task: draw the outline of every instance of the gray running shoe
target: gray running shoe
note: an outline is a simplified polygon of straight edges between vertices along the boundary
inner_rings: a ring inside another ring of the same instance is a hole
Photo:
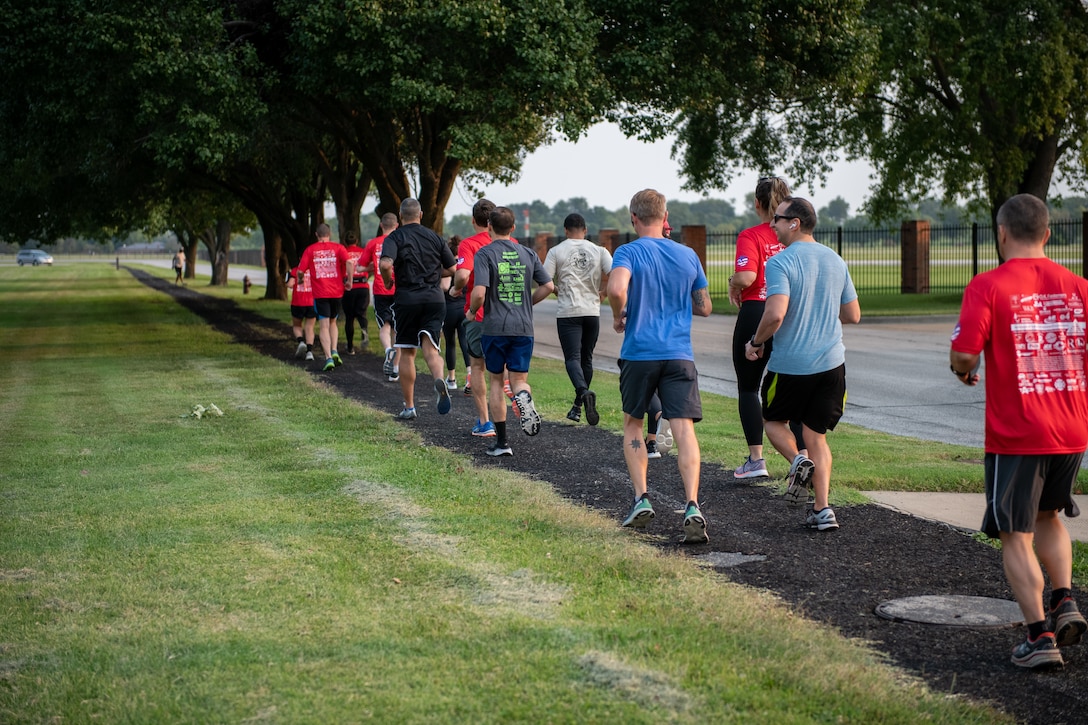
[[[487,449],[486,454],[493,457],[512,456],[514,451],[506,444],[501,445],[496,442]]]
[[[416,408],[412,407],[413,408],[405,408],[400,411],[395,417],[401,420],[412,420],[417,418]]]
[[[444,415],[450,412],[451,408],[451,400],[446,382],[440,378],[434,380],[434,388],[437,394],[436,403],[436,407],[437,411],[440,415]]]
[[[689,501],[685,512],[685,516],[683,524],[683,536],[681,544],[699,544],[706,543],[710,540],[706,531],[707,526],[705,518],[695,501]]]
[[[1042,634],[1034,641],[1027,639],[1013,649],[1011,659],[1013,663],[1021,667],[1034,669],[1039,668],[1059,667],[1064,665],[1064,661],[1058,648],[1054,634],[1048,632]]]
[[[734,470],[734,477],[737,479],[744,479],[756,477],[765,477],[770,476],[766,467],[765,459],[761,458],[753,461],[749,456],[743,464]]]
[[[307,346],[305,342],[299,342],[296,350],[295,355],[296,359],[300,359],[304,356],[307,351]]]
[[[527,435],[534,436],[538,434],[541,426],[541,418],[536,410],[530,393],[526,390],[521,390],[514,395],[514,406],[520,417],[520,421],[523,432]]]
[[[789,504],[799,504],[808,501],[808,491],[812,486],[812,480],[814,465],[810,459],[798,453],[792,464],[790,471],[787,476],[787,488],[784,498]]]
[[[673,434],[671,430],[671,426],[668,420],[662,417],[658,422],[658,426],[656,438],[658,448],[663,454],[668,453],[674,444]]]
[[[1081,640],[1082,636],[1088,628],[1088,623],[1081,614],[1075,601],[1070,597],[1065,597],[1056,607],[1048,612],[1048,619],[1052,630],[1055,636],[1058,647],[1064,647],[1078,644]]]
[[[805,525],[807,528],[814,529],[821,531],[831,530],[839,528],[834,512],[829,506],[819,511],[809,510],[805,520]]]
[[[646,494],[636,501],[631,511],[621,525],[623,527],[640,529],[644,529],[651,520],[655,517],[655,512]]]
[[[308,361],[314,361],[314,357],[312,351],[307,351],[305,356],[305,360]]]
[[[387,348],[385,352],[385,357],[383,363],[383,372],[389,379],[395,376],[394,366],[394,360],[396,352],[394,348]]]

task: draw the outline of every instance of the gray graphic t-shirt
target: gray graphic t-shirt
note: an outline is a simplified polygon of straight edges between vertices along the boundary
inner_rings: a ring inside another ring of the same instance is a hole
[[[498,239],[483,247],[476,253],[474,284],[487,288],[484,304],[483,334],[493,336],[533,336],[532,293],[532,283],[545,284],[551,280],[539,258],[533,250],[505,239]]]

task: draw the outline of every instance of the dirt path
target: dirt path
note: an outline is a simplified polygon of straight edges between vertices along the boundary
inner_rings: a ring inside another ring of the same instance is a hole
[[[838,628],[844,635],[871,642],[895,663],[923,677],[934,691],[959,694],[989,701],[1027,723],[1085,722],[1088,716],[1088,644],[1064,650],[1067,666],[1055,672],[1030,673],[1012,665],[1007,654],[1023,637],[1023,629],[974,630],[894,623],[876,616],[873,609],[884,600],[910,596],[953,594],[1011,599],[998,552],[946,526],[869,505],[836,509],[842,529],[827,534],[802,529],[799,512],[775,498],[767,488],[736,481],[730,472],[704,462],[700,502],[709,522],[710,544],[684,548],[675,543],[681,524],[682,489],[674,456],[650,462],[650,493],[658,514],[643,540],[697,558],[718,552],[758,555],[766,558],[719,570],[732,581],[770,590],[803,616]],[[512,458],[492,459],[484,455],[485,443],[467,434],[475,417],[468,399],[456,392],[452,413],[439,417],[433,410],[430,383],[421,376],[417,388],[421,417],[409,423],[428,443],[469,455],[480,466],[501,466],[550,483],[564,497],[618,521],[625,515],[632,495],[617,435],[587,426],[545,421],[540,435],[530,438],[514,433]],[[379,357],[371,355],[345,357],[345,365],[330,374],[295,359],[289,324],[276,324],[224,301],[132,269],[141,282],[170,295],[230,337],[286,364],[304,367],[346,396],[392,414],[402,406],[399,387],[384,380]],[[1078,594],[1082,611],[1088,601]]]

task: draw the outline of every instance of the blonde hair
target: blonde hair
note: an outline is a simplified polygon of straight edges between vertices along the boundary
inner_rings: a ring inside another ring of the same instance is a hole
[[[758,180],[755,191],[755,198],[766,212],[773,212],[780,204],[791,196],[791,192],[785,180],[780,177],[763,177]]]
[[[645,224],[651,221],[664,220],[666,213],[666,200],[664,195],[654,189],[646,189],[637,193],[633,196],[629,205],[629,212]]]

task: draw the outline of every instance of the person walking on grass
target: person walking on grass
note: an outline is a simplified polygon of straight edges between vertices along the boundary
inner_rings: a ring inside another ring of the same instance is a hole
[[[482,347],[483,311],[482,305],[474,316],[465,315],[465,322],[462,331],[469,356],[469,370],[466,375],[465,394],[471,395],[477,414],[476,421],[471,430],[471,435],[478,437],[495,437],[496,431],[489,412],[487,374]],[[473,205],[471,222],[475,233],[459,242],[457,256],[457,270],[450,293],[455,299],[458,295],[464,295],[464,312],[468,313],[471,302],[471,293],[474,287],[475,256],[479,249],[491,243],[491,238],[488,229],[490,214],[495,208],[495,204],[484,197]]]
[[[183,248],[179,248],[177,253],[173,256],[172,266],[175,272],[175,285],[183,285],[183,274],[185,259]]]
[[[758,180],[754,194],[754,209],[761,223],[744,230],[738,235],[735,262],[735,272],[729,279],[729,300],[738,310],[732,341],[732,359],[737,379],[739,416],[749,452],[746,461],[733,472],[736,480],[769,476],[763,453],[764,432],[760,388],[767,362],[772,351],[773,339],[766,341],[764,354],[753,361],[746,357],[745,346],[755,332],[762,317],[767,296],[765,274],[765,267],[769,259],[784,249],[771,225],[774,211],[783,200],[790,196],[789,186],[780,177],[763,177]],[[800,424],[791,424],[799,452],[807,455]]]
[[[372,278],[373,308],[380,343],[384,352],[383,373],[389,382],[397,382],[399,378],[399,353],[393,346],[394,315],[392,309],[395,293],[395,274],[390,285],[386,286],[379,269],[382,249],[386,236],[399,226],[398,215],[388,212],[381,216],[378,236],[368,241],[360,258],[360,263],[365,265]]]
[[[422,210],[418,200],[408,197],[400,205],[401,226],[389,233],[384,241],[379,266],[386,287],[392,287],[395,274],[396,288],[394,301],[395,343],[401,354],[400,385],[404,399],[403,408],[396,416],[408,421],[417,417],[414,397],[416,350],[422,348],[424,358],[432,376],[438,414],[445,415],[451,410],[451,400],[445,381],[439,342],[446,309],[444,295],[439,285],[440,278],[454,274],[455,258],[445,241],[434,232],[421,224]]]
[[[586,239],[587,228],[582,214],[570,213],[564,221],[566,239],[547,252],[544,262],[545,271],[552,277],[558,299],[556,322],[559,339],[564,356],[566,372],[575,390],[574,403],[567,415],[568,419],[578,423],[581,419],[581,412],[584,405],[587,424],[596,426],[599,421],[595,394],[590,388],[593,376],[593,353],[598,339],[601,303],[605,296],[605,283],[612,264],[612,257],[608,250]]]
[[[842,334],[842,323],[859,323],[861,314],[856,292],[845,263],[834,251],[815,241],[812,235],[818,218],[810,202],[800,198],[787,198],[777,206],[771,225],[785,249],[771,258],[766,265],[767,300],[759,325],[746,344],[745,354],[752,362],[765,355],[766,344],[774,335],[774,345],[762,386],[762,410],[767,436],[778,452],[792,462],[785,499],[798,504],[812,498],[812,505],[804,521],[804,526],[824,532],[840,527],[828,502],[833,458],[825,435],[841,418],[846,397],[845,352]],[[800,453],[789,421],[800,421],[807,454]]]
[[[691,339],[692,314],[709,317],[712,307],[707,290],[708,282],[695,252],[664,237],[663,228],[667,220],[666,198],[655,190],[647,189],[634,194],[629,207],[631,222],[639,238],[616,249],[607,288],[615,332],[625,334],[621,349],[620,388],[624,420],[624,456],[636,500],[622,527],[644,528],[656,515],[647,494],[648,457],[643,437],[643,420],[655,392],[660,398],[663,416],[669,420],[678,455],[678,464],[687,503],[683,523],[683,543],[695,544],[708,542],[707,523],[698,504],[701,456],[693,424],[703,417]]]
[[[497,207],[490,212],[488,230],[492,242],[475,253],[474,281],[466,319],[474,319],[480,308],[484,310],[481,343],[489,380],[488,399],[491,419],[496,431],[495,440],[486,453],[491,456],[511,456],[513,452],[508,442],[506,426],[507,400],[504,388],[504,370],[508,372],[514,402],[523,432],[532,437],[539,432],[541,420],[534,404],[527,379],[534,343],[533,306],[548,296],[553,290],[552,282],[536,252],[510,239],[516,222],[513,212],[507,207]]]
[[[342,244],[331,241],[331,230],[327,224],[321,223],[316,230],[316,241],[305,249],[298,267],[305,281],[311,285],[318,322],[319,339],[326,359],[323,370],[330,371],[343,364],[337,350],[338,325],[336,321],[341,309],[341,301],[345,290],[351,290],[353,267]]]
[[[1027,639],[1012,650],[1012,663],[1028,669],[1063,665],[1061,649],[1079,643],[1088,626],[1072,596],[1072,549],[1069,535],[1057,512],[1073,517],[1080,515],[1071,493],[1088,441],[1088,373],[1086,369],[1087,281],[1047,258],[1044,248],[1050,236],[1048,207],[1036,197],[1022,193],[1006,201],[997,212],[998,244],[1004,264],[974,277],[964,291],[960,316],[951,338],[950,363],[952,371],[966,386],[978,385],[980,354],[985,355],[985,478],[986,509],[981,529],[988,537],[1000,539],[1004,571],[1027,626]],[[1048,604],[1044,602],[1044,569],[1052,586]]]

